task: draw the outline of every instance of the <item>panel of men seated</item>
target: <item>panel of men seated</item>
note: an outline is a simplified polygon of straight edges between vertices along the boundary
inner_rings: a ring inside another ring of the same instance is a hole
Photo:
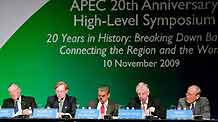
[[[120,107],[119,103],[116,103],[110,100],[110,90],[109,86],[105,85],[99,86],[96,98],[87,102],[87,108],[77,108],[77,102],[76,97],[68,95],[68,91],[69,89],[67,84],[63,81],[58,81],[54,87],[55,93],[54,95],[48,97],[44,108],[38,108],[34,96],[26,96],[21,93],[21,88],[17,84],[13,83],[8,86],[8,92],[11,98],[4,99],[2,107],[0,110],[0,118],[32,118],[30,119],[38,118],[36,119],[43,118],[58,119],[62,118],[67,119],[108,119],[140,119],[156,119],[154,120],[166,119],[173,120],[171,119],[188,120],[198,119],[205,120],[210,120],[210,105],[209,100],[205,97],[200,97],[201,91],[200,87],[196,85],[192,85],[187,88],[187,92],[185,93],[185,97],[178,100],[178,105],[172,110],[166,110],[162,105],[160,100],[152,97],[148,84],[143,82],[139,82],[136,87],[136,92],[137,96],[134,96],[127,102],[125,107]]]

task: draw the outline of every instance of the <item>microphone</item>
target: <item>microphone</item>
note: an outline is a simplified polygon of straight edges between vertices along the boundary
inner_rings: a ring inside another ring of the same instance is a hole
[[[16,107],[19,101],[19,98],[16,98],[14,101],[14,103],[15,107]]]
[[[19,98],[15,98],[17,99],[14,99],[14,103],[15,102],[19,101]]]
[[[103,104],[104,103],[101,97],[100,96],[99,101]]]
[[[61,98],[58,102],[58,111],[61,112],[62,112],[63,106],[63,99],[65,98]]]
[[[62,98],[58,100],[58,103],[61,103],[59,102],[63,101],[64,98]]]

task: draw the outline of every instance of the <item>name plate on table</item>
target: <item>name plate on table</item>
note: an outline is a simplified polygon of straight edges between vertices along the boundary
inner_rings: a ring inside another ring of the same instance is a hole
[[[14,109],[0,109],[0,118],[12,118],[14,115]]]
[[[184,120],[189,120],[193,119],[193,114],[192,110],[167,110],[167,119],[175,119],[179,120],[177,119]]]
[[[57,109],[51,108],[49,109],[35,109],[33,110],[33,114],[32,118],[57,118]]]
[[[75,118],[78,119],[99,119],[99,114],[100,116],[99,110],[95,109],[77,109],[76,111]]]
[[[143,117],[144,113],[141,109],[119,109],[118,114],[118,119],[144,119],[144,115]]]

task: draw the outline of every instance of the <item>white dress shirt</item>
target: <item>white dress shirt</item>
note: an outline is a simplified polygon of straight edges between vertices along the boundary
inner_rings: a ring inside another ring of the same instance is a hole
[[[104,114],[105,116],[106,114],[108,104],[108,100],[104,103],[104,109],[105,107],[104,111],[105,109]],[[99,111],[102,105],[102,103],[100,102],[98,102],[97,108]]]
[[[22,113],[21,98],[21,96],[17,99],[19,100],[14,101],[17,102],[18,110],[18,112],[14,114],[19,115],[23,114]]]

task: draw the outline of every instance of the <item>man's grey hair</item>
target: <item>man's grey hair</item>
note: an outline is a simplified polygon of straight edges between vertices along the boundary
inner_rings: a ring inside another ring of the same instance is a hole
[[[9,85],[8,88],[9,90],[10,87],[15,86],[17,89],[21,90],[19,86],[15,83],[13,83]]]
[[[109,86],[105,85],[103,85],[99,87],[98,90],[99,91],[103,91],[108,93],[109,95],[110,91],[110,90]]]
[[[189,89],[190,88],[194,88],[196,91],[198,96],[199,95],[201,94],[201,88],[197,85],[192,85],[187,88]]]
[[[143,88],[149,92],[147,93],[151,92],[149,90],[148,84],[147,84],[143,82],[139,82],[136,87],[136,92],[137,94],[139,89]]]

